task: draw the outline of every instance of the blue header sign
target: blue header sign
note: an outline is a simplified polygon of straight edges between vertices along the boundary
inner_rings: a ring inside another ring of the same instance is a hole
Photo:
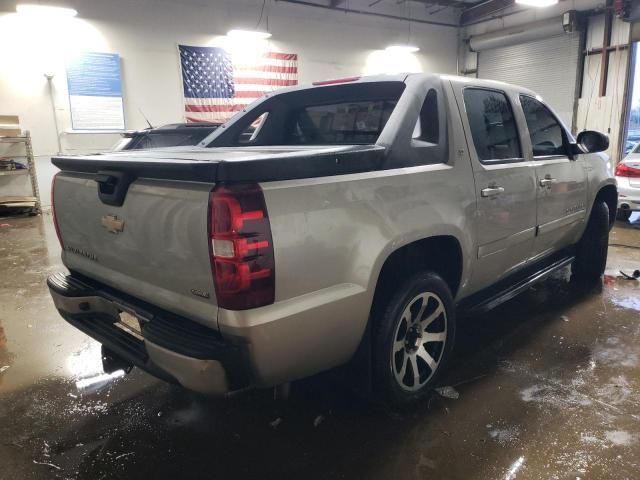
[[[71,108],[72,128],[79,130],[115,130],[124,129],[124,122],[120,60],[119,54],[91,52],[86,52],[75,56],[68,61],[66,66],[67,76],[67,82]]]

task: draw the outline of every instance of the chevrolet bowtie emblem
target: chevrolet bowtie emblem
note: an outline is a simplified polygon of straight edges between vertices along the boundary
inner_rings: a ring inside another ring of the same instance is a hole
[[[124,231],[124,220],[118,219],[118,217],[114,215],[104,215],[101,220],[101,224],[111,233],[117,234]]]

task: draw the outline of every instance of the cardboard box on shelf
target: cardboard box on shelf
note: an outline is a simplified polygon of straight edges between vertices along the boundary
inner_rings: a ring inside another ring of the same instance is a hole
[[[22,135],[22,131],[19,125],[19,117],[16,115],[0,115],[0,137],[4,136],[7,137],[20,136]]]

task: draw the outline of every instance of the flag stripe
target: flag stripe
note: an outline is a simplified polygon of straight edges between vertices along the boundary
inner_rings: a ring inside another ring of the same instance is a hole
[[[293,74],[298,74],[297,67],[293,66],[273,65],[250,65],[252,66],[241,65],[235,66],[234,64],[234,68],[239,72],[243,71],[264,72],[270,73]]]
[[[196,105],[189,104],[185,105],[186,112],[234,112],[239,111],[245,108],[247,104],[236,104],[220,105],[222,104],[214,105]]]
[[[258,85],[283,86],[290,86],[297,85],[297,79],[291,79],[251,78],[239,77],[241,78],[235,78],[235,84],[251,84]]]
[[[297,61],[297,54],[293,54],[277,52],[268,52],[264,55],[268,58],[278,59],[283,60]]]
[[[264,95],[279,88],[297,85],[298,79],[297,54],[277,52],[268,52],[257,55],[253,58],[240,57],[233,58],[230,53],[219,47],[194,47],[179,45],[183,90],[185,118],[186,122],[224,122]]]

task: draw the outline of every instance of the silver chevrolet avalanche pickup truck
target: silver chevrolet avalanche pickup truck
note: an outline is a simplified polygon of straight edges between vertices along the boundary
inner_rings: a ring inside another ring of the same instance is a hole
[[[575,281],[598,282],[605,268],[609,231],[616,214],[617,192],[610,162],[601,152],[609,146],[607,137],[595,131],[581,131],[576,140],[555,113],[532,91],[502,83],[440,75],[406,74],[323,81],[270,94],[250,105],[196,146],[84,156],[55,157],[52,162],[61,170],[52,182],[54,219],[68,273],[59,273],[47,279],[53,301],[64,319],[101,343],[106,371],[135,365],[154,375],[196,391],[217,395],[252,387],[276,386],[346,364],[364,369],[373,395],[391,404],[405,404],[421,398],[434,386],[453,349],[457,316],[488,310],[570,263]]]

